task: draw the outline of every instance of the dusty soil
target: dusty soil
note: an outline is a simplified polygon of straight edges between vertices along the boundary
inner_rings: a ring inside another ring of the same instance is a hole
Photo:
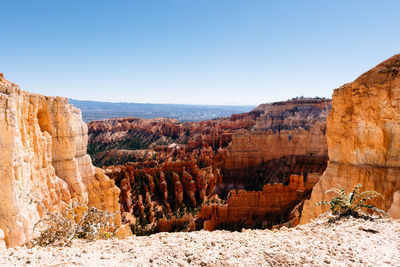
[[[145,237],[131,237],[121,240],[102,240],[91,242],[75,240],[71,247],[40,247],[28,248],[24,247],[12,248],[0,251],[0,266],[131,266],[262,266],[396,266],[400,266],[400,220],[396,220],[384,218],[376,218],[372,221],[360,219],[346,218],[337,221],[329,222],[330,215],[325,214],[313,222],[290,229],[285,228],[278,231],[262,230],[245,230],[241,232],[216,231],[212,232],[202,231],[186,233],[160,233]]]

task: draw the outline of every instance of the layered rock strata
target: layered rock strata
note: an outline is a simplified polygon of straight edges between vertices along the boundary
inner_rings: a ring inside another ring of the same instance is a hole
[[[284,185],[280,183],[270,184],[264,185],[262,191],[258,191],[232,190],[228,196],[226,205],[205,205],[197,215],[197,219],[201,220],[204,224],[204,229],[209,230],[224,229],[239,230],[243,227],[260,228],[266,228],[276,224],[280,224],[289,220],[288,216],[295,206],[305,199],[310,192],[312,188],[319,179],[320,174],[309,174],[309,179],[305,179],[302,175],[290,175],[290,180],[288,185]],[[299,216],[291,220],[290,226],[296,226],[299,222]],[[306,184],[303,180],[307,180]]]
[[[232,136],[232,141],[227,149],[227,155],[223,167],[226,169],[239,169],[258,166],[272,159],[280,158],[284,156],[293,155],[325,156],[327,153],[325,130],[325,125],[313,125],[311,129],[306,130],[302,128],[298,128],[291,130],[282,130],[278,133],[269,130],[265,132],[260,131],[236,134]]]
[[[324,192],[340,183],[346,190],[350,190],[357,184],[362,182],[364,190],[375,190],[383,195],[385,199],[377,199],[373,202],[381,209],[388,210],[391,215],[398,218],[399,214],[398,190],[400,189],[400,112],[400,55],[395,55],[359,77],[354,82],[344,85],[333,92],[332,109],[327,121],[328,127],[327,137],[328,141],[329,161],[328,166],[320,181],[315,186],[312,192],[311,199],[305,202],[301,220],[302,224],[308,222],[325,210],[320,207],[312,208],[313,204],[318,201],[329,199],[333,196]]]
[[[215,151],[226,148],[232,143],[234,144],[228,149],[230,159],[226,163],[229,168],[235,168],[235,164],[241,164],[256,165],[270,159],[290,154],[296,154],[327,155],[326,132],[326,117],[330,109],[331,101],[323,99],[307,99],[307,98],[261,105],[249,113],[235,114],[228,118],[220,118],[207,121],[188,123],[180,123],[176,120],[159,118],[154,119],[123,118],[89,122],[89,142],[88,151],[98,166],[123,164],[130,161],[130,157],[120,160],[105,155],[117,150],[128,154],[133,150],[153,149],[157,150],[172,144],[183,145],[188,152],[206,147],[210,147]],[[246,162],[236,162],[235,158],[246,158]]]
[[[118,197],[120,191],[101,169],[95,168],[91,163],[90,156],[86,154],[87,140],[87,126],[82,121],[80,111],[67,103],[67,99],[56,97],[50,97],[24,92],[17,85],[6,80],[0,74],[0,147],[2,152],[0,158],[0,183],[2,190],[0,197],[0,233],[4,231],[4,240],[7,246],[14,246],[19,245],[30,239],[36,233],[32,232],[34,225],[43,215],[43,210],[36,203],[31,201],[32,198],[41,201],[48,210],[55,211],[60,211],[74,200],[114,213],[119,211]],[[120,216],[116,215],[115,223],[120,224]]]

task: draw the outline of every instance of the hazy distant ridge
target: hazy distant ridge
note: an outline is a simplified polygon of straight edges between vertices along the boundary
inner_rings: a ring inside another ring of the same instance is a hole
[[[228,117],[234,114],[248,112],[255,108],[257,106],[224,106],[202,105],[165,104],[132,103],[120,102],[121,103],[90,101],[85,101],[69,99],[69,102],[82,111],[83,120],[86,122],[111,118],[128,117],[151,118],[163,117],[177,119],[181,121],[196,121],[207,120],[219,117]]]

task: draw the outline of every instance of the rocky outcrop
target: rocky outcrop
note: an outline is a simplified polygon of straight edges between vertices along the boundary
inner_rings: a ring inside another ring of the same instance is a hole
[[[120,191],[101,169],[92,166],[90,156],[86,155],[87,137],[87,126],[82,121],[80,111],[67,103],[67,99],[56,97],[49,97],[33,94],[20,90],[18,86],[4,79],[2,74],[0,80],[0,145],[2,152],[0,158],[0,183],[2,190],[0,197],[0,233],[4,231],[4,239],[7,246],[19,245],[30,239],[34,234],[32,230],[34,225],[43,214],[43,210],[34,202],[30,201],[30,197],[41,201],[50,210],[61,211],[74,199],[82,203],[112,212],[119,211],[118,197]],[[120,216],[116,215],[115,222],[120,224]]]
[[[377,199],[373,202],[380,208],[390,212],[392,216],[398,217],[398,193],[396,193],[400,188],[400,74],[400,55],[395,55],[359,77],[354,82],[344,85],[334,91],[332,109],[327,121],[328,129],[327,133],[329,158],[328,166],[319,183],[317,183],[312,192],[311,199],[305,202],[301,222],[306,223],[323,211],[321,207],[312,209],[312,205],[318,201],[330,199],[331,195],[323,193],[328,189],[340,184],[348,191],[358,183],[363,183],[363,190],[375,190],[383,195],[385,199]]]
[[[326,129],[325,125],[325,121],[331,106],[331,100],[316,98],[295,98],[289,101],[276,102],[269,104],[262,104],[255,108],[252,112],[260,112],[260,117],[256,118],[255,128],[259,130],[271,130],[275,132],[282,130],[301,128],[308,130],[313,126],[318,125],[324,129]]]

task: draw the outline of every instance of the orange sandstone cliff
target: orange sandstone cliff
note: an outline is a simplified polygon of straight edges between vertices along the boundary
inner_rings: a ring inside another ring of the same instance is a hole
[[[4,242],[8,246],[20,245],[34,236],[33,226],[44,213],[39,206],[28,199],[27,194],[39,200],[50,210],[60,211],[75,199],[81,202],[113,213],[119,211],[118,197],[120,191],[101,169],[96,168],[92,165],[90,156],[86,154],[86,150],[88,138],[86,124],[82,121],[80,111],[67,103],[67,99],[58,97],[50,97],[24,92],[15,84],[7,81],[1,73],[0,78],[0,183],[2,190],[0,197],[0,237],[4,237],[0,242]],[[116,223],[120,224],[120,215],[116,215]]]
[[[375,203],[394,217],[400,218],[400,207],[399,203],[400,187],[400,75],[400,55],[395,55],[359,77],[354,82],[344,85],[334,91],[332,102],[332,108],[327,121],[328,130],[327,134],[328,142],[329,161],[328,166],[320,180],[315,186],[311,195],[311,199],[305,202],[301,220],[302,224],[308,222],[325,210],[320,207],[312,208],[313,204],[318,201],[331,199],[331,195],[323,193],[328,189],[340,184],[348,191],[358,183],[362,183],[365,190],[375,190],[383,195],[385,199],[376,199]]]

